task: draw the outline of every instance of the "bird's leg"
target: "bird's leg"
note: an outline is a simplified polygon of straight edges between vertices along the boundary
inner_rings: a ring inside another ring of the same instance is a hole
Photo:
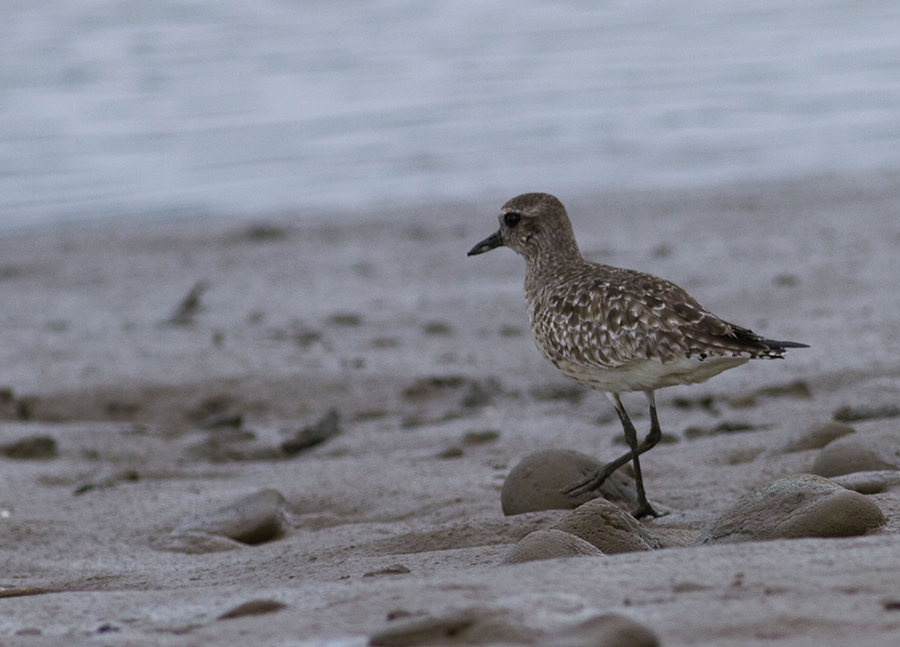
[[[611,474],[629,461],[633,462],[635,474],[635,481],[638,497],[638,507],[633,514],[637,519],[646,516],[660,516],[646,498],[638,456],[647,451],[657,444],[662,436],[657,416],[653,391],[644,391],[650,406],[651,429],[644,441],[638,446],[636,431],[621,402],[619,395],[614,393],[606,393],[614,405],[622,424],[626,440],[631,451],[604,465],[584,478],[564,488],[562,492],[574,497],[598,489]]]
[[[651,421],[651,427],[647,436],[641,446],[641,453],[650,449],[656,445],[661,440],[662,434],[657,414],[654,391],[647,389],[644,393],[648,402]]]
[[[637,433],[621,402],[619,393],[608,394],[614,404],[622,424],[626,441],[631,449],[631,458],[634,469],[636,487],[638,498],[638,507],[633,513],[634,518],[640,518],[646,516],[659,516],[647,499],[644,488],[639,458],[641,452],[638,442]]]

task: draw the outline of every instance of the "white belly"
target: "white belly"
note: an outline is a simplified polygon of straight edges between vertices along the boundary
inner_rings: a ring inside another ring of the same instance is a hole
[[[606,369],[585,366],[565,360],[558,360],[557,366],[563,375],[592,389],[615,393],[622,392],[654,390],[670,386],[700,383],[726,370],[746,363],[749,358],[735,357],[709,357],[704,360],[697,358],[685,358],[666,363],[652,359],[636,361],[619,367]]]

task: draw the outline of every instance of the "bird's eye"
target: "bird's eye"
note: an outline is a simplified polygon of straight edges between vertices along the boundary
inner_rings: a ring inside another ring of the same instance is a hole
[[[521,220],[521,215],[514,212],[509,213],[505,214],[504,218],[504,222],[507,227],[512,228],[516,227]]]

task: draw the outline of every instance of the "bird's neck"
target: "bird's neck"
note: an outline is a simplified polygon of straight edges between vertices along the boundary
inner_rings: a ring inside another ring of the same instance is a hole
[[[571,238],[555,242],[551,249],[539,250],[535,254],[526,256],[526,290],[528,285],[549,285],[561,280],[575,269],[575,271],[587,262],[582,256],[575,240]]]

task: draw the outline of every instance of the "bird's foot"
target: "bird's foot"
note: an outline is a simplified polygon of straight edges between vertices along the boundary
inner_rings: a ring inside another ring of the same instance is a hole
[[[644,517],[651,517],[656,518],[668,515],[669,511],[663,512],[659,512],[653,508],[653,507],[647,500],[642,503],[640,503],[638,507],[632,514],[636,519],[640,519]]]
[[[609,464],[600,467],[580,480],[573,483],[560,490],[561,493],[567,495],[572,498],[576,498],[584,494],[597,490],[615,470],[617,466]]]

